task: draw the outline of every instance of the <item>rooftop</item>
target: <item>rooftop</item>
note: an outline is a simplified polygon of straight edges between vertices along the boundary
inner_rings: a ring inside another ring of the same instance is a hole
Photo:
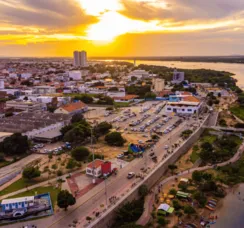
[[[93,160],[95,161],[90,163],[86,166],[89,168],[93,168],[94,166],[95,169],[101,166],[104,162],[103,160],[95,159],[97,160]]]
[[[25,197],[21,197],[17,198],[7,199],[2,200],[1,204],[9,204],[19,202],[17,203],[21,202],[34,201],[34,196],[29,196]]]
[[[73,111],[81,109],[87,106],[86,104],[80,101],[78,102],[73,103],[60,107],[63,109],[69,112],[73,112]]]

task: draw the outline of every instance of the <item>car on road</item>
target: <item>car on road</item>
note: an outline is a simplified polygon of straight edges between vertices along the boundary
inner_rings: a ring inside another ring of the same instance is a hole
[[[124,157],[124,154],[121,154],[117,155],[117,158],[119,159]]]
[[[127,176],[128,179],[132,179],[135,175],[135,173],[133,172],[129,172]]]
[[[165,144],[164,149],[168,149],[169,147],[170,146],[166,145]]]

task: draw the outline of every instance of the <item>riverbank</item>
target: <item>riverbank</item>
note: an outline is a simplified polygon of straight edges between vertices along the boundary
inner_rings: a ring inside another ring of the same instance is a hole
[[[229,189],[228,193],[225,198],[224,198],[215,212],[215,213],[218,217],[216,224],[215,224],[210,227],[217,228],[233,228],[231,227],[238,228],[242,228],[244,223],[244,184],[241,184]]]

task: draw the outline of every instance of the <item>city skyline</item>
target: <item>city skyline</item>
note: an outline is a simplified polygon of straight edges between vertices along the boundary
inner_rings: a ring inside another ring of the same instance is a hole
[[[244,2],[236,0],[230,2],[226,0],[203,1],[157,0],[54,0],[47,1],[15,0],[0,0],[0,56],[12,57],[16,56],[21,57],[72,57],[73,50],[86,50],[90,56],[184,56],[231,55],[244,53],[244,48],[242,44],[244,34],[243,30],[244,14]]]

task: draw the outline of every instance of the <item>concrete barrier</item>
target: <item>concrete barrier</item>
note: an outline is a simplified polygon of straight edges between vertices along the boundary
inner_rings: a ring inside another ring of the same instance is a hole
[[[163,175],[168,168],[168,165],[171,164],[175,163],[179,158],[181,156],[188,151],[191,147],[198,139],[204,130],[203,126],[208,124],[209,116],[210,115],[208,115],[203,122],[199,128],[171,155],[164,160],[158,163],[156,167],[146,176],[144,180],[143,180],[134,187],[130,189],[130,191],[119,199],[119,201],[113,206],[108,209],[102,214],[100,218],[97,219],[87,226],[89,228],[100,228],[111,227],[114,221],[114,218],[116,214],[116,210],[127,202],[131,201],[135,199],[138,199],[139,195],[138,194],[138,188],[142,185],[147,185],[148,189],[152,188]]]

